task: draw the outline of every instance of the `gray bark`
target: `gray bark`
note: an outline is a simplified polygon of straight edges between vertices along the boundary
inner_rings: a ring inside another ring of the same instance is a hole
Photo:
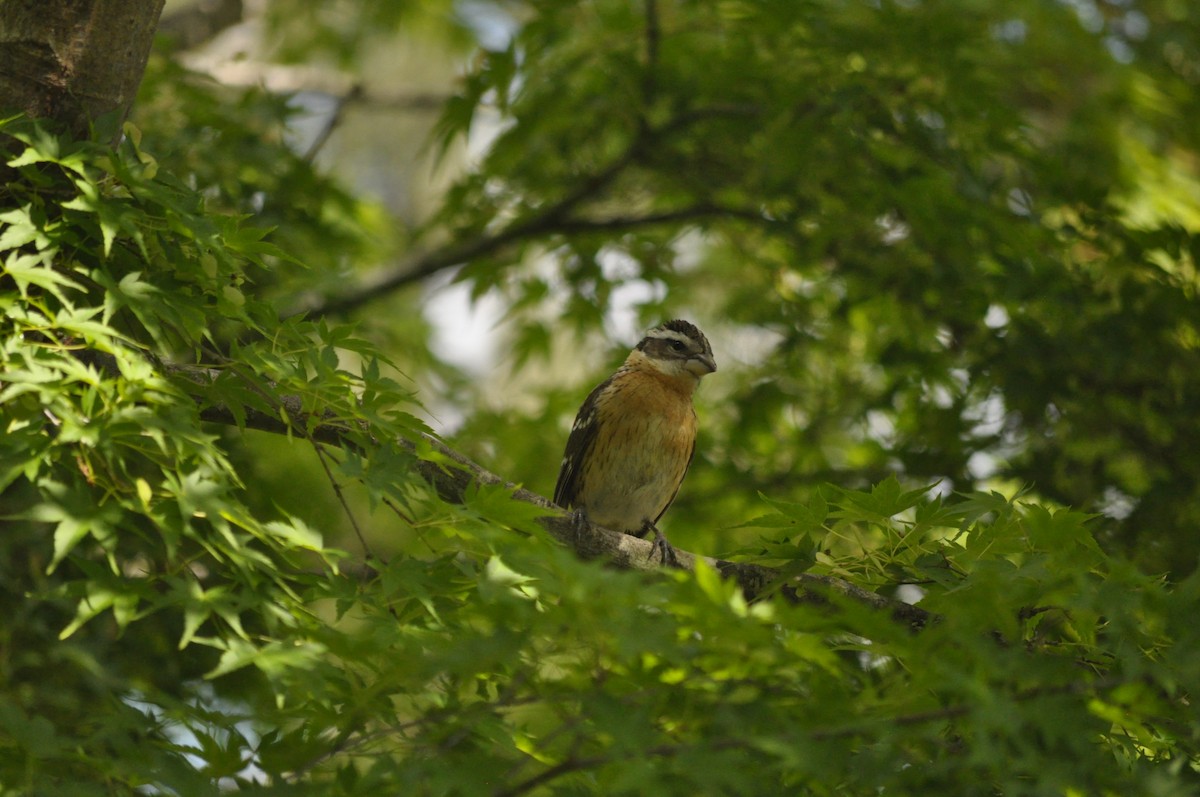
[[[63,129],[81,138],[88,134],[92,124],[103,117],[112,123],[111,134],[116,135],[140,85],[164,0],[3,0],[0,4],[0,108],[6,113],[20,112],[32,117],[56,121]]]

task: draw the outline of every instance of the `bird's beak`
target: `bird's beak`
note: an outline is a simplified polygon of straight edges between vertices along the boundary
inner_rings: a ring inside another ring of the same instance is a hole
[[[717,370],[717,366],[714,359],[711,355],[703,354],[692,356],[687,362],[686,368],[696,376],[700,377]]]

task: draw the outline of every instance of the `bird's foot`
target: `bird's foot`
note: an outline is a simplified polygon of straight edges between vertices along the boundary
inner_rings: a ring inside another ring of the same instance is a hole
[[[590,524],[590,520],[587,516],[586,511],[582,508],[577,508],[569,512],[572,532],[574,536],[574,542],[578,543],[583,537]]]
[[[652,550],[650,555],[652,559],[656,552],[663,565],[677,568],[681,567],[678,556],[675,549],[653,522],[647,521],[643,528],[643,537],[646,533],[653,532]]]

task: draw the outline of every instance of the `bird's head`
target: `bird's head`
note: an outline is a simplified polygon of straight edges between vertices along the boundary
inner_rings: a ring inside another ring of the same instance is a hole
[[[631,357],[640,355],[648,365],[670,377],[678,378],[687,375],[697,381],[702,377],[717,370],[711,346],[703,333],[688,321],[676,319],[668,321],[648,331],[636,347]]]

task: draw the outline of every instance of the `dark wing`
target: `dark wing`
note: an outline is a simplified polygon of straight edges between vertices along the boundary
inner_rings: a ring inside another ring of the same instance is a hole
[[[654,519],[655,526],[661,518],[673,503],[686,476],[686,474],[694,457],[696,446],[696,440],[693,438],[687,461],[676,485],[675,490],[662,509]]]
[[[554,503],[563,508],[573,508],[580,488],[584,461],[595,440],[598,427],[596,408],[598,396],[611,380],[607,380],[592,391],[585,400],[576,417],[567,441],[553,497]]]

